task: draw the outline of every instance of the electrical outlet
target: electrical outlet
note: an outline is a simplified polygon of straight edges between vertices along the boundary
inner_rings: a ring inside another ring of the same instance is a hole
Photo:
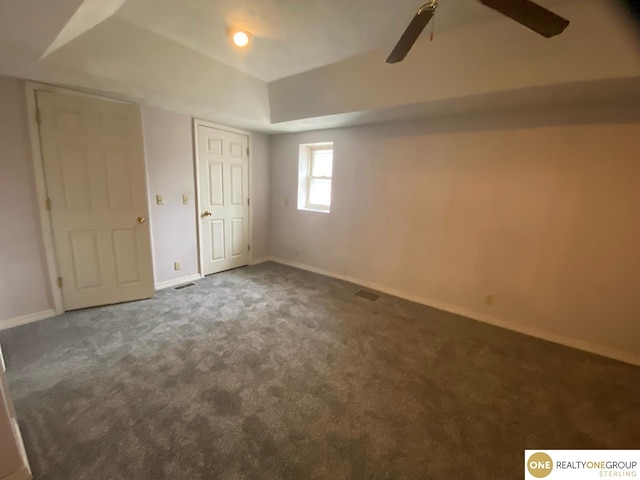
[[[487,295],[485,299],[485,304],[491,306],[493,306],[495,301],[494,295]]]
[[[187,195],[183,195],[182,198],[182,203],[185,205],[189,205],[189,196]]]
[[[164,199],[162,195],[156,195],[156,204],[159,205],[164,205]]]
[[[181,263],[177,261],[175,262],[174,263],[174,270],[179,271],[177,270],[181,270]]]

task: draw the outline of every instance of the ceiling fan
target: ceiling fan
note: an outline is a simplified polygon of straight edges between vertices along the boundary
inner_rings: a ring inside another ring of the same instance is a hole
[[[530,0],[477,0],[484,5],[497,11],[537,33],[547,38],[558,35],[564,31],[570,22],[565,19]],[[387,59],[388,64],[398,63],[404,59],[428,23],[434,16],[438,7],[438,0],[431,0],[419,8],[416,14]]]

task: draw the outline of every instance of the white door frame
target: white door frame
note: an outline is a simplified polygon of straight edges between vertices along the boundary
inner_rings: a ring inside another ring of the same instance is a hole
[[[204,278],[204,259],[202,253],[202,232],[200,220],[202,211],[200,199],[200,176],[199,171],[200,161],[198,149],[198,127],[203,126],[212,128],[223,131],[247,136],[249,152],[248,159],[248,178],[249,190],[248,194],[249,202],[249,243],[252,247],[249,252],[249,265],[253,264],[253,248],[252,233],[253,229],[252,200],[252,183],[251,179],[253,146],[251,132],[244,130],[233,128],[196,118],[193,118],[193,125],[194,166],[196,191],[196,222],[198,242],[198,262],[200,275]]]
[[[136,103],[94,94],[36,82],[26,82],[26,96],[28,125],[34,170],[37,200],[43,242],[48,270],[49,284],[54,304],[56,315],[64,313],[65,309],[61,290],[58,286],[59,269],[55,251],[51,213],[47,207],[48,194],[46,184],[42,150],[39,132],[37,104],[36,95],[38,91],[88,96],[103,100],[136,105]],[[146,151],[144,156],[145,164],[145,195],[148,200],[146,156]],[[146,215],[149,219],[149,203],[147,200],[147,210]],[[153,245],[151,245],[152,255],[153,257]]]

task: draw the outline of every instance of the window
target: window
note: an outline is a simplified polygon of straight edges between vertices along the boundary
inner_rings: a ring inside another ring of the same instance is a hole
[[[320,144],[306,144],[300,146],[299,169],[298,209],[325,212],[330,212],[332,185],[333,147],[333,143],[324,143]]]

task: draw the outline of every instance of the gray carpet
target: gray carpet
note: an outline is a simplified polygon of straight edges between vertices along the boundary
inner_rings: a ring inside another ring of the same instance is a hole
[[[36,480],[163,479],[522,479],[524,448],[640,448],[640,369],[510,332],[385,295],[375,303],[354,296],[356,285],[270,263],[208,277],[189,290],[162,290],[155,299],[67,313],[62,316],[0,333],[9,368],[9,380]]]

